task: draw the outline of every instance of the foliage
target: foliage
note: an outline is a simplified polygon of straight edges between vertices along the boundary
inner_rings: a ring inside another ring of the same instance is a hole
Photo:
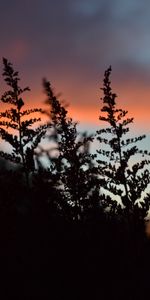
[[[141,160],[139,155],[149,155],[148,151],[140,151],[135,144],[146,136],[131,138],[126,136],[129,132],[129,125],[133,122],[133,118],[127,118],[127,112],[116,107],[116,95],[112,92],[110,80],[111,68],[105,71],[103,90],[104,94],[102,112],[106,114],[99,118],[110,126],[98,131],[97,136],[101,146],[97,155],[90,153],[90,146],[93,141],[93,136],[78,132],[77,124],[68,115],[67,109],[54,93],[49,82],[44,79],[44,88],[47,98],[49,122],[36,128],[34,127],[41,118],[30,118],[31,114],[44,112],[40,109],[23,110],[24,104],[22,93],[30,89],[20,89],[18,74],[7,60],[3,58],[5,80],[10,89],[2,96],[1,101],[12,108],[0,113],[0,134],[2,139],[13,148],[10,154],[0,150],[0,236],[1,246],[0,250],[2,279],[5,284],[1,284],[5,292],[5,298],[18,298],[28,298],[33,295],[37,298],[51,298],[52,293],[59,299],[68,292],[69,300],[72,293],[83,296],[83,300],[90,295],[92,299],[120,299],[123,290],[123,299],[132,299],[143,298],[143,291],[147,290],[149,282],[149,243],[146,241],[142,222],[149,208],[150,198],[149,193],[140,204],[142,208],[136,204],[149,182],[149,172],[146,168],[150,160]],[[32,175],[32,185],[27,185],[24,176],[25,171],[27,175]],[[136,232],[132,230],[130,219],[136,223]],[[42,138],[45,138],[47,149],[40,142]],[[33,153],[39,168],[34,168]],[[47,161],[47,167],[43,166],[42,160],[43,156]],[[118,205],[117,196],[121,199],[123,205]],[[10,161],[17,164],[12,168]],[[108,192],[103,194],[102,189]],[[16,295],[13,294],[16,287]],[[134,160],[138,156],[138,161]]]
[[[99,175],[106,179],[103,187],[114,195],[114,197],[119,196],[126,212],[131,214],[134,212],[140,211],[145,214],[147,210],[147,205],[143,202],[140,203],[142,210],[138,205],[137,201],[141,199],[142,193],[145,190],[149,183],[149,171],[146,167],[150,162],[148,158],[135,163],[135,157],[140,154],[145,155],[146,151],[139,150],[135,144],[139,141],[141,141],[145,138],[145,134],[138,137],[131,138],[126,136],[129,132],[129,125],[133,122],[133,118],[128,118],[127,115],[128,112],[122,109],[118,109],[116,103],[116,94],[112,92],[110,77],[111,73],[111,66],[105,72],[104,76],[103,87],[102,89],[104,94],[103,98],[101,98],[103,105],[101,109],[102,113],[99,118],[102,121],[106,122],[109,126],[108,128],[100,129],[97,133],[97,139],[100,143],[101,147],[97,152],[103,158],[97,160],[99,167]],[[111,197],[107,196],[104,196],[106,201],[110,204],[112,210],[116,212],[118,209],[120,214],[120,205],[116,205],[116,201],[113,201]]]
[[[50,176],[55,177],[55,184],[59,190],[61,195],[61,203],[59,203],[60,210],[71,216],[74,219],[81,219],[89,209],[89,208],[94,206],[94,202],[96,202],[95,195],[98,196],[99,190],[99,183],[97,178],[96,169],[92,160],[94,157],[89,151],[90,144],[93,140],[93,136],[89,136],[85,133],[79,134],[77,130],[77,124],[72,119],[68,117],[68,113],[66,109],[54,94],[50,84],[47,80],[44,80],[44,86],[47,97],[46,103],[50,106],[50,111],[49,115],[50,119],[49,128],[50,128],[49,143],[52,141],[56,145],[48,149],[47,154],[50,165]],[[55,154],[51,153],[55,150]]]
[[[12,147],[12,153],[10,154],[0,151],[0,156],[10,160],[15,163],[19,163],[23,165],[24,170],[34,170],[34,160],[33,158],[34,154],[34,150],[40,142],[46,131],[46,125],[42,125],[34,129],[32,125],[42,120],[39,118],[35,117],[35,113],[41,113],[42,109],[35,108],[33,109],[23,110],[24,104],[22,97],[23,93],[30,90],[28,87],[22,89],[19,85],[19,77],[18,72],[14,71],[13,66],[7,59],[3,58],[3,63],[4,69],[3,76],[6,83],[9,87],[9,90],[2,95],[1,100],[4,104],[8,104],[11,107],[3,112],[0,112],[0,137]],[[27,118],[28,116],[33,115],[31,118]]]
[[[34,199],[39,198],[39,211],[43,201],[45,209],[47,207],[57,214],[66,216],[72,220],[79,220],[87,218],[94,212],[107,211],[109,216],[113,216],[117,214],[120,218],[124,215],[143,220],[147,213],[149,208],[149,194],[139,203],[149,183],[149,171],[147,167],[150,163],[149,159],[140,159],[140,155],[144,156],[149,155],[148,151],[139,150],[135,143],[144,140],[145,134],[138,137],[131,138],[129,128],[134,119],[127,117],[127,111],[117,108],[116,99],[116,94],[112,92],[110,79],[111,71],[111,67],[106,71],[104,76],[102,106],[101,111],[100,120],[106,122],[110,127],[98,130],[96,136],[102,147],[97,151],[98,155],[90,153],[90,146],[94,139],[93,136],[86,133],[79,133],[76,122],[69,118],[67,109],[54,93],[50,83],[46,80],[43,81],[44,88],[46,95],[46,102],[49,108],[47,114],[49,118],[49,122],[39,126],[34,125],[41,121],[41,117],[35,117],[35,114],[40,114],[44,111],[38,108],[23,110],[24,104],[22,97],[23,92],[29,91],[28,87],[22,89],[19,85],[19,77],[18,72],[14,71],[12,64],[7,59],[3,58],[3,76],[6,83],[10,89],[4,93],[1,98],[2,103],[10,106],[10,108],[0,113],[0,135],[2,139],[10,145],[12,149],[12,153],[7,153],[2,150],[0,152],[0,156],[12,162],[21,164],[28,180],[29,173],[34,170],[34,184],[33,189]],[[43,153],[48,162],[47,168],[43,167],[41,160]],[[40,144],[42,138],[46,138],[47,150]],[[35,158],[39,168],[35,171]],[[102,190],[108,191],[102,194]],[[97,165],[94,163],[97,158]],[[35,207],[38,202],[35,200]],[[116,201],[120,198],[120,202]]]

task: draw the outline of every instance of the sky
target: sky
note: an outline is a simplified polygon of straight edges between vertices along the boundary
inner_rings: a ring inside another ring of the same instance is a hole
[[[98,120],[101,104],[100,97],[103,95],[101,90],[104,72],[111,64],[112,68],[112,86],[117,95],[118,106],[129,111],[129,115],[134,117],[133,131],[137,133],[145,133],[149,136],[145,143],[146,147],[150,142],[149,133],[150,123],[149,119],[150,115],[150,2],[147,0],[88,0],[20,0],[0,0],[0,36],[1,40],[0,55],[0,59],[4,57],[8,58],[19,72],[23,86],[30,86],[32,92],[25,95],[25,100],[30,107],[41,106],[45,98],[42,86],[42,78],[45,77],[50,81],[56,93],[61,93],[61,98],[70,104],[68,109],[71,116],[77,121],[79,121],[82,127],[92,131],[96,128],[104,125]],[[2,76],[1,78],[1,89],[3,90]]]

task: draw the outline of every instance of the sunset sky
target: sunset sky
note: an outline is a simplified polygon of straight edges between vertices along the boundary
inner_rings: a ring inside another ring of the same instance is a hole
[[[130,115],[134,116],[135,120],[135,125],[132,129],[138,133],[145,133],[149,134],[150,123],[149,119],[150,115],[150,2],[146,0],[57,0],[24,0],[0,1],[0,35],[1,39],[0,56],[8,58],[19,72],[22,79],[22,85],[29,85],[31,89],[31,93],[26,94],[26,102],[32,106],[41,105],[45,98],[42,92],[42,78],[45,77],[50,80],[57,93],[61,93],[61,99],[65,99],[70,105],[69,109],[70,113],[75,120],[80,121],[82,127],[91,130],[95,129],[100,124],[98,119],[100,104],[99,98],[103,95],[101,89],[104,71],[110,64],[112,67],[112,84],[114,92],[118,94],[118,105],[122,108],[129,110]],[[3,85],[1,79],[1,86],[3,91]]]

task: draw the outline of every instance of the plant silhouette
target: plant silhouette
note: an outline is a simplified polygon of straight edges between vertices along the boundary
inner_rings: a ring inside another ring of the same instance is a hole
[[[110,209],[113,214],[124,212],[127,217],[136,216],[143,219],[146,215],[148,208],[148,202],[141,201],[139,205],[137,200],[141,199],[142,193],[147,187],[149,183],[149,171],[148,167],[150,160],[148,159],[142,159],[139,163],[139,155],[148,154],[148,151],[140,150],[138,148],[135,144],[145,138],[145,135],[132,138],[130,136],[126,137],[130,130],[129,125],[133,122],[133,118],[128,118],[127,115],[128,112],[122,109],[118,109],[116,102],[117,95],[112,92],[110,77],[111,73],[111,66],[105,72],[102,91],[103,89],[104,96],[101,98],[103,106],[101,110],[100,120],[106,122],[109,126],[108,128],[100,129],[97,133],[97,138],[100,143],[100,149],[96,151],[104,159],[98,159],[97,161],[99,165],[99,173],[105,180],[104,189],[112,193],[114,197],[119,196],[120,197],[123,209],[121,209],[121,204],[117,204],[111,197],[103,195],[102,197],[105,198],[105,205],[110,205]],[[138,162],[134,161],[138,159]]]
[[[53,182],[59,191],[61,201],[57,205],[61,213],[74,220],[79,220],[83,219],[90,209],[96,205],[96,194],[98,197],[98,189],[99,181],[97,177],[96,170],[93,161],[94,155],[90,154],[89,148],[90,144],[93,140],[93,136],[89,136],[85,133],[79,134],[77,130],[77,123],[73,122],[73,120],[67,116],[68,112],[57,97],[54,94],[50,84],[47,80],[44,80],[44,87],[47,97],[46,103],[49,105],[49,115],[50,119],[49,126],[50,130],[47,145],[53,143],[46,152],[49,163],[49,169],[47,173],[49,180],[53,178]]]
[[[104,76],[102,106],[100,116],[100,120],[108,124],[108,128],[100,128],[94,136],[85,132],[81,134],[78,130],[78,124],[69,117],[66,106],[55,94],[49,81],[43,80],[44,91],[46,96],[47,111],[39,108],[24,110],[23,92],[29,91],[29,87],[22,89],[19,85],[20,78],[10,62],[3,58],[3,77],[10,89],[1,96],[1,102],[10,108],[0,113],[0,136],[2,140],[11,146],[11,153],[0,150],[0,239],[1,243],[0,254],[2,258],[1,270],[4,282],[5,292],[22,299],[35,298],[49,298],[54,292],[57,299],[68,296],[70,300],[74,294],[77,299],[81,296],[85,299],[89,296],[93,299],[121,299],[137,299],[138,294],[143,297],[143,290],[148,275],[147,266],[149,262],[149,242],[144,233],[144,221],[149,209],[150,198],[149,194],[141,199],[149,183],[149,159],[143,158],[149,156],[149,151],[139,150],[136,144],[144,139],[145,135],[132,138],[129,130],[134,118],[127,118],[127,111],[117,108],[116,95],[112,91],[110,78],[111,72],[111,67],[106,70]],[[100,144],[97,154],[91,152],[90,147],[96,137]],[[49,119],[39,125],[45,112]],[[32,184],[29,184],[29,174],[32,178]],[[13,295],[16,286],[16,294]],[[44,144],[40,143],[44,139]]]
[[[22,97],[23,93],[30,90],[28,87],[22,89],[19,85],[19,79],[18,72],[14,71],[13,66],[7,59],[3,58],[3,62],[4,70],[3,75],[5,82],[11,88],[2,95],[1,100],[3,103],[7,104],[11,107],[0,114],[0,135],[3,140],[8,143],[12,148],[11,154],[6,153],[3,151],[0,152],[1,156],[15,163],[20,163],[23,167],[26,172],[34,169],[34,158],[33,160],[34,151],[46,131],[46,125],[42,125],[36,128],[33,128],[33,124],[41,120],[41,118],[33,117],[29,119],[28,116],[33,115],[36,113],[41,113],[43,110],[35,108],[33,109],[23,110],[24,104]]]

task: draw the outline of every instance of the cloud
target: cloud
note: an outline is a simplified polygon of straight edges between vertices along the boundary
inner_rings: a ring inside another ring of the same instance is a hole
[[[0,28],[1,44],[0,55],[8,57],[12,61],[23,77],[25,82],[33,87],[36,95],[42,91],[41,82],[41,77],[46,76],[56,88],[58,92],[63,92],[64,97],[75,105],[96,105],[98,97],[99,87],[102,82],[104,70],[111,64],[113,69],[112,78],[114,85],[122,91],[127,85],[129,91],[134,85],[134,92],[137,84],[143,91],[148,86],[150,79],[150,38],[149,34],[150,20],[149,15],[150,3],[145,0],[128,0],[124,1],[116,0],[53,0],[28,0],[24,1],[14,0],[15,1],[2,0],[0,3],[1,16],[0,21]]]
[[[73,0],[54,1],[50,0],[40,1],[42,0],[22,1],[14,0],[13,4],[7,1],[1,1],[1,11],[3,11],[0,22],[1,23],[0,32],[3,42],[4,49],[10,48],[14,40],[22,40],[27,44],[30,49],[30,55],[22,58],[22,62],[33,68],[38,64],[41,68],[63,69],[68,74],[72,68],[76,73],[80,66],[80,71],[90,77],[90,71],[96,72],[101,70],[107,65],[112,64],[116,66],[121,64],[122,60],[130,66],[130,62],[141,65],[145,64],[145,68],[150,61],[149,48],[149,28],[150,22],[148,13],[150,5],[146,0],[144,1],[135,0],[122,2],[117,0],[112,1],[82,0],[73,1]]]

